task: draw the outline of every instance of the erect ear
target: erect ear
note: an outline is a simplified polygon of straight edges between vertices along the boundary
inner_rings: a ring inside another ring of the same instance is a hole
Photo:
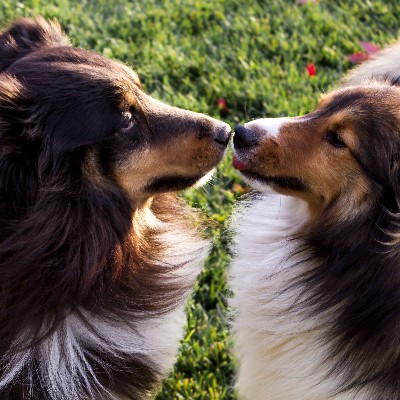
[[[18,20],[10,27],[0,34],[0,72],[5,70],[17,60],[34,51],[45,47],[64,46],[70,45],[67,37],[62,31],[57,21],[48,21],[41,17],[35,18],[23,18]]]

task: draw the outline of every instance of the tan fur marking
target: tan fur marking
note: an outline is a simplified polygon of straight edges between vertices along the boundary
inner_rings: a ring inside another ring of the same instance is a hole
[[[156,147],[132,154],[127,160],[120,164],[116,174],[116,178],[121,186],[130,194],[132,198],[147,198],[149,194],[143,190],[156,176],[173,176],[180,175],[185,177],[196,176],[202,176],[213,169],[220,158],[220,153],[214,149],[210,149],[210,142],[206,139],[199,140],[193,135],[189,135],[180,141],[173,140],[161,147]]]
[[[252,156],[250,161],[251,167],[263,176],[278,177],[295,177],[305,182],[311,191],[300,192],[283,189],[274,184],[274,189],[283,194],[296,196],[308,202],[313,215],[319,215],[325,207],[340,196],[344,202],[363,202],[369,191],[369,185],[351,151],[357,146],[357,139],[353,128],[349,123],[346,127],[342,121],[348,121],[352,111],[346,110],[328,117],[305,120],[294,118],[281,126],[278,137],[270,138],[266,134],[261,138],[257,152]],[[336,148],[330,144],[326,138],[326,133],[332,130],[338,130],[349,149]],[[344,206],[344,210],[349,210],[353,207]]]

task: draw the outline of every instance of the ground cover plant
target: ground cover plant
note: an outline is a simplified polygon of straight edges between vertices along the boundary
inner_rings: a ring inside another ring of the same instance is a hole
[[[19,16],[41,15],[51,18],[57,18],[75,45],[97,51],[105,55],[125,62],[137,70],[146,90],[153,96],[167,103],[222,118],[233,126],[256,117],[274,117],[305,114],[314,107],[320,94],[330,89],[354,61],[363,59],[361,41],[383,46],[400,37],[400,3],[396,0],[313,1],[283,0],[254,1],[242,0],[51,0],[4,0],[0,5],[0,28]],[[188,323],[186,337],[182,343],[180,356],[175,368],[159,393],[157,400],[178,399],[236,399],[231,387],[234,371],[234,362],[229,352],[230,340],[227,328],[226,289],[226,276],[230,258],[228,218],[236,200],[246,189],[240,179],[231,168],[229,155],[211,183],[202,188],[191,190],[182,194],[192,205],[201,209],[209,227],[205,234],[213,238],[214,245],[194,296],[188,307]],[[226,107],[219,101],[223,97]]]

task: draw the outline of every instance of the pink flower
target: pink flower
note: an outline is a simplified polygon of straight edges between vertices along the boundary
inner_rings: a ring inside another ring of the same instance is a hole
[[[363,52],[357,52],[350,55],[348,57],[349,61],[353,64],[358,64],[368,59],[368,54],[367,54]]]
[[[369,56],[371,56],[380,51],[381,49],[380,47],[370,42],[365,42],[359,41],[360,44],[368,55]]]
[[[380,47],[370,42],[366,42],[360,41],[359,43],[363,48],[365,52],[357,52],[353,54],[348,56],[349,61],[354,64],[358,64],[369,59],[370,58],[375,54],[381,50]]]

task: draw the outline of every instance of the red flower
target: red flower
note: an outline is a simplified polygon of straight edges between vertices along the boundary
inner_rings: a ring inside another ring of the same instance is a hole
[[[315,76],[316,75],[316,71],[315,66],[313,63],[311,63],[306,66],[306,67],[309,77]]]
[[[229,109],[227,107],[226,100],[223,98],[219,98],[217,102],[217,106],[219,110],[221,116],[225,116],[229,114]]]

